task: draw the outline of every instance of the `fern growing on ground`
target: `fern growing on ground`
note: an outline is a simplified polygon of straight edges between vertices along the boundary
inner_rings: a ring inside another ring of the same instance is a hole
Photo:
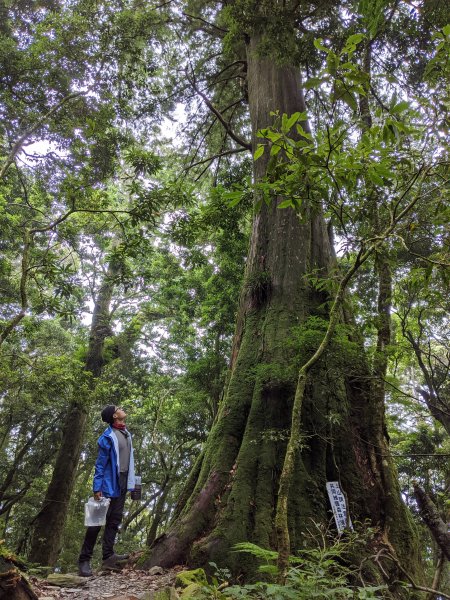
[[[349,557],[356,554],[363,555],[360,550],[363,546],[367,548],[368,542],[367,535],[349,532],[346,539],[340,538],[330,542],[326,535],[318,529],[320,534],[316,547],[298,552],[296,556],[291,556],[287,580],[285,585],[275,584],[277,573],[277,552],[265,549],[250,543],[241,543],[234,546],[234,552],[250,553],[259,564],[258,571],[262,574],[261,580],[255,583],[236,585],[230,583],[231,575],[227,570],[220,569],[213,563],[209,563],[215,573],[210,584],[196,588],[195,598],[222,600],[241,600],[245,599],[254,600],[368,600],[386,597],[387,589],[386,585],[366,585],[361,576],[359,567],[349,566]],[[368,531],[370,537],[373,532]]]

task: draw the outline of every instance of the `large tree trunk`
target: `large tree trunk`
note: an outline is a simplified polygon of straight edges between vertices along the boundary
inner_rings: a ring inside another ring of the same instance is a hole
[[[239,571],[245,568],[242,557],[228,551],[237,542],[250,541],[265,547],[275,547],[274,517],[280,472],[283,464],[298,370],[319,343],[323,333],[317,326],[306,330],[307,317],[329,318],[325,302],[331,300],[324,291],[319,292],[309,284],[308,273],[319,273],[325,277],[334,265],[333,253],[320,208],[310,206],[308,217],[301,221],[292,209],[277,209],[278,198],[269,206],[264,205],[255,217],[233,349],[229,384],[215,424],[206,443],[196,481],[191,494],[168,532],[155,541],[146,564],[167,566],[184,562],[204,564],[211,560]],[[407,513],[401,501],[384,434],[384,407],[371,389],[369,371],[361,346],[359,363],[352,365],[339,358],[345,351],[334,346],[311,372],[302,409],[302,435],[304,444],[299,454],[290,493],[288,510],[291,546],[293,551],[304,546],[306,531],[313,521],[326,524],[331,518],[325,484],[329,480],[339,481],[348,498],[350,516],[354,522],[368,520],[380,529],[382,539],[410,566],[416,563],[416,543]],[[248,46],[248,89],[254,149],[257,143],[256,132],[272,124],[271,111],[290,114],[305,110],[299,69],[258,56],[258,37],[253,35]],[[263,157],[255,162],[255,181],[260,181],[266,172],[267,158]]]
[[[54,565],[58,558],[62,542],[62,537],[70,499],[76,479],[77,469],[86,428],[87,418],[88,402],[80,396],[71,402],[64,422],[62,439],[57,456],[51,480],[41,509],[34,521],[30,550],[28,558],[30,562],[46,565]],[[91,390],[95,385],[95,379],[99,377],[104,363],[103,350],[105,339],[112,334],[109,323],[110,317],[110,307],[114,286],[114,276],[116,272],[114,265],[110,264],[102,284],[99,290],[94,309],[85,368],[86,373],[91,374],[92,378],[90,384]]]

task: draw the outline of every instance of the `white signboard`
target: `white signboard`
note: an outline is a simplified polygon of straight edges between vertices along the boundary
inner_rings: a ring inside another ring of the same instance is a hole
[[[350,517],[347,524],[347,512],[346,501],[340,487],[339,482],[334,482],[327,482],[326,486],[337,528],[339,533],[343,532],[345,528],[353,529]]]

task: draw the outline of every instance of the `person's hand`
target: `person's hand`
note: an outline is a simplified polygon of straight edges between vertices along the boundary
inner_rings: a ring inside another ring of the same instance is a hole
[[[96,501],[100,501],[102,497],[102,492],[100,491],[96,492],[94,492],[94,498]]]

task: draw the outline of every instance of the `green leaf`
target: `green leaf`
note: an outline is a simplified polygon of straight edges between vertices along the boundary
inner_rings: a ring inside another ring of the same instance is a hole
[[[279,140],[282,136],[282,134],[269,129],[268,131],[267,129],[267,138],[271,140],[273,143]]]
[[[259,159],[264,153],[265,146],[262,144],[258,144],[258,146],[254,154],[254,159],[255,161]]]
[[[447,24],[447,25],[443,27],[442,32],[443,32],[445,36],[450,36],[450,24]]]
[[[354,111],[356,111],[358,107],[357,102],[355,95],[348,90],[340,81],[336,81],[334,90],[332,96],[333,100],[336,101],[340,100],[344,102]]]
[[[319,50],[326,51],[328,54],[329,50],[326,46],[323,45],[323,38],[318,38],[314,40],[314,46]]]
[[[242,193],[239,189],[238,191],[228,192],[224,194],[224,198],[228,201],[228,205],[229,207],[233,207],[237,205],[240,201],[242,197]]]
[[[307,139],[312,140],[313,138],[312,134],[305,131],[301,125],[299,124],[297,124],[296,128],[298,133],[303,137]]]
[[[365,40],[365,35],[361,33],[351,35],[347,40],[347,43],[352,43],[350,44],[358,45],[364,38]]]
[[[343,49],[342,53],[351,53],[355,50],[357,45],[365,38],[364,34],[358,33],[359,34],[354,34],[350,36],[349,37],[346,41],[346,43]]]
[[[374,169],[369,167],[368,171],[367,171],[369,179],[375,184],[380,186],[384,186],[384,182],[382,178],[376,173]]]
[[[281,209],[290,207],[294,208],[294,205],[291,199],[290,198],[281,202],[277,205],[277,208]]]
[[[397,114],[402,112],[410,107],[410,105],[408,101],[401,101],[391,108],[390,109],[391,114]]]
[[[273,144],[270,150],[270,156],[275,156],[279,153],[281,149],[281,145],[277,144]]]
[[[394,172],[389,169],[386,165],[380,163],[374,165],[374,168],[379,175],[388,179],[393,179],[395,176]]]
[[[311,89],[319,87],[323,82],[325,80],[322,78],[316,77],[312,77],[306,81],[304,85],[305,90],[306,89]]]
[[[327,61],[327,67],[328,71],[332,76],[336,75],[339,64],[339,58],[334,52],[330,51],[328,52]]]
[[[382,134],[382,138],[385,143],[387,143],[391,140],[395,139],[395,136],[392,130],[389,126],[390,125],[385,124],[383,127]]]
[[[285,121],[283,129],[284,132],[288,133],[299,119],[301,114],[300,112],[296,112],[291,115],[291,117],[287,118]],[[283,117],[285,116],[284,114]]]
[[[358,105],[357,106],[357,101],[355,95],[350,92],[346,90],[345,91],[341,97],[341,98],[353,111],[357,111]]]

